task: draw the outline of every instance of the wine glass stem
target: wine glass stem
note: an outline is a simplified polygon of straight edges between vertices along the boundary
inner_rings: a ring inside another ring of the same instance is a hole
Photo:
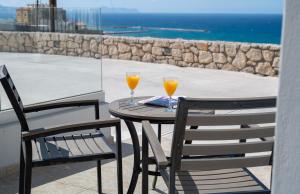
[[[171,104],[172,98],[173,97],[169,96],[169,100],[168,109],[171,110],[172,110],[172,105]]]
[[[131,94],[130,92],[131,96],[131,100],[130,101],[132,105],[134,101],[134,90],[131,90]]]

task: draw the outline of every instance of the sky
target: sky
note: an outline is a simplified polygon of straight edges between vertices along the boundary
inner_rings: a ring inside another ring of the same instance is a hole
[[[282,13],[283,5],[283,0],[57,0],[60,7],[98,7],[131,8],[137,8],[140,12],[161,13],[226,13],[264,13],[268,14],[273,13]],[[32,3],[36,0],[0,0],[0,5],[11,6],[17,6],[24,5],[28,3]],[[48,2],[48,0],[40,0],[43,2]]]

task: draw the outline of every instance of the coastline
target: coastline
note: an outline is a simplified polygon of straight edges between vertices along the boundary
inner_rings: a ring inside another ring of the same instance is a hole
[[[123,31],[128,29],[137,31],[137,34],[131,33],[123,36],[134,37],[146,37],[174,39],[179,38],[190,40],[201,40],[216,41],[220,40],[238,42],[246,42],[267,43],[280,44],[282,21],[282,15],[278,14],[189,14],[159,13],[141,13],[137,14],[102,14],[101,25],[104,31],[115,32]]]
[[[227,43],[232,44],[249,44],[254,46],[252,47],[264,46],[268,47],[275,46],[280,46],[280,44],[272,43],[265,43],[247,42],[230,41],[218,40],[203,40],[193,39],[175,38],[161,38],[146,36],[142,37],[126,36],[118,36],[104,35],[101,37],[105,38],[109,38],[124,39],[131,39],[145,41],[151,40],[156,41],[160,41],[179,42],[191,42],[189,43],[197,42],[201,43],[205,42],[210,43],[216,43],[223,44]],[[83,35],[86,36],[90,36],[88,35]],[[1,34],[1,30],[0,32]],[[93,36],[92,34],[91,36]]]

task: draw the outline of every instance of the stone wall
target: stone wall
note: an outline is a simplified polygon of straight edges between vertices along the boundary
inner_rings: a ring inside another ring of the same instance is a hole
[[[268,44],[240,43],[232,42],[202,41],[177,40],[167,39],[141,38],[116,37],[110,36],[104,36],[102,40],[96,35],[84,35],[70,34],[48,33],[12,32],[0,32],[0,52],[23,52],[53,54],[100,58],[101,51],[104,58],[108,58],[130,60],[171,64],[183,67],[195,67],[245,72],[267,76],[274,76],[278,75],[278,69],[280,49],[280,45]]]

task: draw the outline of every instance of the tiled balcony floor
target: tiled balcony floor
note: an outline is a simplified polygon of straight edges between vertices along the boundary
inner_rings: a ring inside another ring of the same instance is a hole
[[[35,168],[33,172],[32,194],[97,194],[96,163],[94,162],[86,162],[84,163],[80,163],[47,167]],[[112,194],[117,193],[116,176],[116,161],[107,161],[102,167],[103,193]],[[130,182],[132,170],[133,158],[130,141],[123,141],[123,167],[124,187],[124,191],[126,191]],[[18,179],[17,175],[12,175],[0,180],[0,194],[16,194],[18,190]],[[252,168],[252,170],[263,182],[266,186],[270,185],[270,167]],[[161,178],[158,178],[157,189],[149,192],[154,194],[159,193],[166,193],[166,187]],[[171,140],[171,133],[163,136],[163,146],[166,150],[167,153],[169,149]],[[141,192],[141,175],[140,175],[138,184],[135,193],[140,194]],[[152,177],[150,177],[149,183],[149,187],[151,190]]]
[[[109,59],[103,59],[103,73],[102,77],[103,83],[103,89],[105,93],[105,101],[110,102],[117,99],[128,97],[130,92],[125,81],[125,76],[126,72],[141,72],[141,80],[135,92],[136,96],[165,95],[162,84],[162,80],[164,76],[178,77],[180,82],[175,95],[202,98],[227,98],[246,97],[269,96],[276,96],[278,88],[278,77],[263,77],[247,73],[197,68],[183,68],[172,65],[121,60]],[[99,90],[101,84],[100,73],[100,61],[96,59],[90,58],[66,56],[20,53],[0,53],[0,64],[6,64],[12,76],[25,105],[69,96],[76,95]],[[11,107],[1,87],[0,88],[1,104],[3,108]],[[123,135],[125,139],[130,136],[126,130]],[[39,87],[32,89],[33,84]],[[141,135],[140,130],[137,132]]]
[[[273,77],[262,77],[240,72],[221,71],[206,69],[186,68],[182,68],[170,65],[137,62],[129,61],[106,59],[103,62],[103,85],[106,96],[106,101],[110,102],[116,99],[130,96],[124,78],[125,72],[136,71],[141,72],[141,82],[136,91],[136,95],[140,96],[145,95],[164,95],[162,84],[162,78],[165,76],[177,76],[180,80],[180,84],[176,95],[207,98],[224,97],[272,96],[277,95],[277,83],[278,79]],[[15,78],[14,80],[25,103],[28,104],[51,99],[98,90],[100,87],[99,64],[99,60],[86,58],[13,53],[0,53],[0,62],[7,65],[11,73]],[[34,169],[33,176],[33,194],[91,194],[96,193],[97,184],[96,181],[96,162],[89,162],[87,163],[81,163],[39,168]],[[128,131],[123,127],[124,151],[124,157],[123,161],[124,165],[124,191],[127,190],[131,175],[133,157],[131,152],[131,148]],[[103,187],[104,193],[116,193],[116,170],[114,160],[103,164]],[[17,193],[18,187],[18,180],[17,175],[11,175],[10,177],[0,178],[0,194],[13,194]],[[259,175],[265,184],[269,186],[270,174],[270,168],[254,169],[254,173]],[[170,129],[162,131],[167,135],[163,138],[164,149],[170,147],[171,138],[170,133],[167,133]],[[164,193],[165,187],[161,179],[159,178],[157,190],[151,193]],[[4,92],[0,92],[2,97],[2,103],[4,108],[9,106],[7,99],[3,96]],[[141,194],[141,176],[135,193]],[[34,92],[31,87],[36,83],[46,87],[35,87]],[[138,134],[141,134],[140,125],[137,129]],[[66,70],[72,70],[71,73],[66,73]],[[31,77],[28,80],[26,76]]]
[[[191,97],[205,98],[236,97],[273,96],[277,95],[278,81],[277,77],[263,77],[247,73],[197,68],[183,68],[172,65],[110,59],[103,59],[103,72],[102,79],[107,103],[120,98],[129,97],[130,92],[125,81],[125,76],[126,72],[141,72],[141,81],[135,92],[137,96],[161,95],[165,95],[162,84],[162,79],[166,76],[177,77],[180,82],[176,94]],[[100,61],[96,59],[79,57],[50,55],[19,53],[0,53],[0,64],[6,64],[11,75],[16,85],[25,105],[40,102],[82,94],[100,90],[101,83],[100,66]],[[0,93],[3,109],[11,107],[0,86]],[[35,88],[31,88],[34,84]]]

